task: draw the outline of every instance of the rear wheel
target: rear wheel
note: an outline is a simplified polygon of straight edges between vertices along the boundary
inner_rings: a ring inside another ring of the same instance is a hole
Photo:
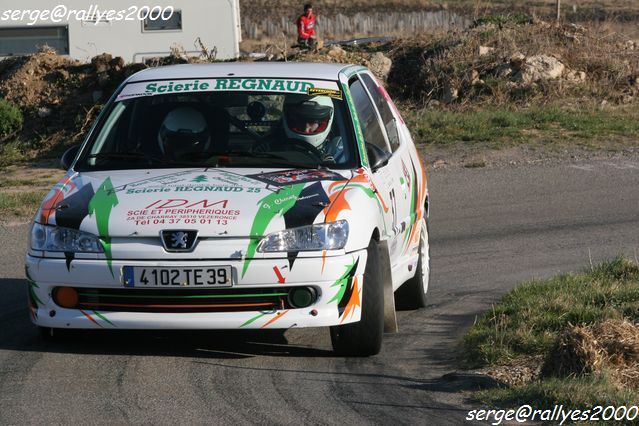
[[[359,322],[330,327],[331,339],[334,351],[340,355],[362,357],[378,354],[381,349],[384,323],[383,283],[381,281],[381,271],[379,259],[378,244],[372,239],[367,249],[367,258],[362,287],[363,293],[362,297],[361,318]]]
[[[422,308],[427,305],[427,294],[429,285],[430,271],[430,258],[428,236],[428,224],[426,220],[422,218],[421,227],[420,240],[418,254],[418,261],[414,277],[405,282],[395,293],[398,308],[411,310]]]

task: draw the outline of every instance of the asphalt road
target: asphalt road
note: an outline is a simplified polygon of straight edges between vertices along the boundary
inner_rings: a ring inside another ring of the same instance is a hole
[[[463,381],[442,380],[442,375],[455,369],[455,358],[461,336],[478,314],[517,282],[582,269],[590,263],[622,253],[634,257],[639,248],[639,162],[624,161],[493,169],[469,169],[431,172],[429,181],[432,199],[431,225],[432,267],[430,306],[425,310],[399,313],[399,334],[386,335],[382,354],[368,359],[346,359],[332,356],[328,330],[290,330],[284,334],[174,333],[124,333],[83,336],[78,340],[52,344],[42,342],[28,320],[22,259],[27,239],[27,225],[0,229],[0,424],[49,423],[220,423],[425,424],[459,423],[470,408],[480,408],[468,400]]]

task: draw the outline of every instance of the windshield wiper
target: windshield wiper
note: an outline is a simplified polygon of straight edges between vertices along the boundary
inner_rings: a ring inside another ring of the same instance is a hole
[[[158,164],[190,167],[188,166],[201,167],[205,167],[202,164],[171,160],[148,155],[148,154],[137,152],[120,153],[114,152],[105,152],[88,155],[87,158],[104,159],[113,159],[136,160],[143,160]]]
[[[326,168],[326,166],[321,163],[318,164],[300,163],[293,161],[286,157],[286,156],[270,152],[239,151],[232,151],[223,155],[233,156],[237,156],[251,158],[259,158],[280,160],[285,162],[285,165],[298,168],[309,169],[316,169]]]
[[[132,159],[147,160],[147,159],[160,162],[166,162],[168,161],[156,157],[152,157],[146,154],[139,152],[130,152],[126,153],[112,152],[103,152],[99,153],[93,154],[87,156],[87,158],[92,159]]]

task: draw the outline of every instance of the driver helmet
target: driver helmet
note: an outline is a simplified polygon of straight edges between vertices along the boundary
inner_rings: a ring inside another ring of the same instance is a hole
[[[305,97],[289,96],[285,101],[283,109],[283,117],[284,129],[287,137],[301,140],[312,145],[317,148],[321,146],[327,138],[332,126],[334,109],[332,99],[326,96]]]
[[[165,155],[175,158],[179,158],[189,154],[205,152],[209,149],[210,143],[210,133],[205,119],[202,113],[196,109],[191,107],[178,107],[169,112],[165,117],[160,127],[158,134],[158,140],[161,152]]]

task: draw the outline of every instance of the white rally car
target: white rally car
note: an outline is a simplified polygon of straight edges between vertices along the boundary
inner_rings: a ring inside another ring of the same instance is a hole
[[[364,66],[290,63],[180,65],[145,70],[128,78],[112,96],[82,145],[65,152],[61,163],[68,172],[47,195],[35,217],[26,260],[31,320],[49,336],[59,329],[275,329],[330,326],[333,347],[340,354],[362,356],[379,353],[383,331],[395,328],[394,292],[413,308],[425,306],[429,278],[428,195],[425,171],[408,130],[385,90]]]

